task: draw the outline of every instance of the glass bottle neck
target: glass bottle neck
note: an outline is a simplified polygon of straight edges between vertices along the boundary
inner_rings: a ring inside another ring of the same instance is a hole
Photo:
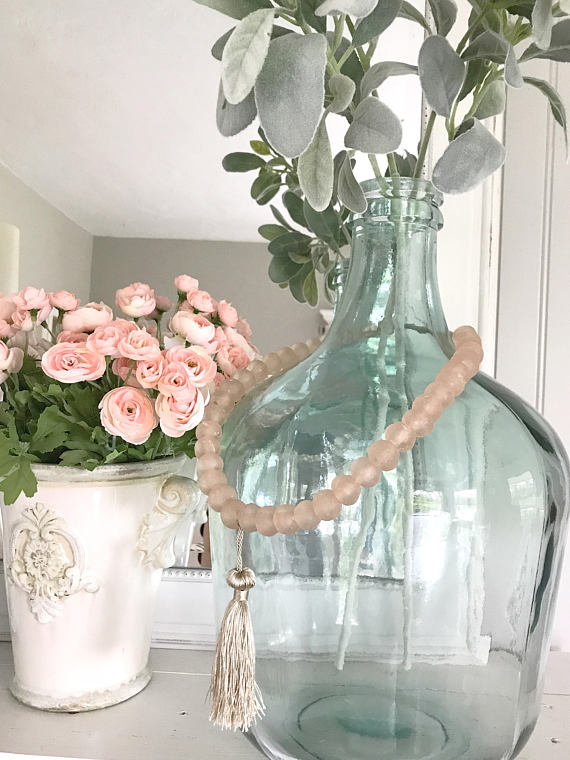
[[[347,331],[361,335],[367,332],[374,332],[385,318],[399,323],[402,327],[442,338],[447,335],[447,327],[441,304],[437,280],[436,257],[436,237],[442,223],[441,214],[433,196],[411,197],[400,190],[399,197],[388,197],[378,194],[368,200],[367,212],[354,219],[352,230],[352,252],[349,270],[330,330],[328,341],[346,340]]]

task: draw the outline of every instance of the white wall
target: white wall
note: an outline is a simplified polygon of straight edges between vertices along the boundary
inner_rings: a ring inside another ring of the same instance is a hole
[[[20,230],[19,287],[33,285],[50,290],[67,289],[73,291],[85,302],[89,298],[93,240],[92,236],[70,220],[12,174],[0,164],[0,221],[16,225]],[[0,281],[0,292],[4,287]]]
[[[504,178],[503,219],[499,295],[497,355],[497,379],[518,393],[543,413],[561,437],[566,448],[570,451],[570,418],[568,402],[570,355],[568,337],[570,325],[570,264],[568,236],[568,212],[570,208],[570,173],[562,131],[554,122],[543,97],[531,87],[509,95],[506,125],[506,140],[508,155]],[[568,554],[560,592],[552,646],[570,652],[570,554]],[[550,80],[558,88],[565,103],[570,103],[570,72],[565,66],[533,61],[533,76]]]
[[[263,353],[297,341],[305,340],[318,333],[318,311],[295,301],[289,291],[282,290],[270,281],[267,272],[270,256],[264,243],[118,238],[97,238],[94,240],[91,297],[114,305],[115,290],[134,281],[149,282],[158,294],[175,299],[174,276],[185,273],[198,278],[203,289],[210,291],[215,298],[231,301],[242,316],[249,320],[253,329],[253,340]]]

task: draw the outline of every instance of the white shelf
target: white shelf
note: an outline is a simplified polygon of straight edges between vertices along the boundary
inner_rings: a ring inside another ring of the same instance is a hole
[[[193,757],[203,760],[261,760],[262,755],[245,736],[217,730],[208,723],[206,699],[212,655],[205,651],[154,649],[152,653],[153,680],[141,694],[123,704],[102,710],[72,715],[42,712],[21,705],[14,700],[8,689],[12,670],[10,644],[0,644],[0,758],[70,760],[160,760],[186,760]],[[541,719],[531,740],[517,760],[567,760],[570,756],[570,729],[567,722],[570,711],[570,654],[552,653]]]

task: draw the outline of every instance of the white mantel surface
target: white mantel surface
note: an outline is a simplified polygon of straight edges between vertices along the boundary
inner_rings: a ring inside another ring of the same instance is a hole
[[[11,675],[11,653],[9,644],[3,642],[0,646],[0,758],[39,760],[48,757],[54,760],[84,759],[95,760],[188,760],[262,760],[263,756],[244,735],[218,731],[208,723],[206,701],[212,653],[203,651],[153,649],[151,659],[154,675],[148,688],[133,699],[114,707],[83,714],[46,713],[22,706],[14,700],[7,688]],[[517,760],[567,760],[570,756],[570,654],[552,653],[541,718],[533,736]]]

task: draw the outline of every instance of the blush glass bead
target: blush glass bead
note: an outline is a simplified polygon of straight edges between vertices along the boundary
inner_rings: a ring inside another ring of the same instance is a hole
[[[368,457],[373,464],[377,466],[380,470],[387,471],[394,469],[397,465],[399,460],[400,454],[399,450],[390,441],[380,440],[372,443],[368,450]]]
[[[235,489],[227,484],[220,484],[222,485],[217,485],[210,490],[208,494],[208,505],[215,511],[219,511],[225,502],[231,499],[235,499],[237,495]]]
[[[263,358],[263,361],[266,366],[269,373],[274,374],[280,372],[282,369],[282,362],[280,358],[277,353],[270,353]]]
[[[239,499],[229,499],[225,501],[220,510],[220,516],[222,521],[227,528],[234,530],[238,528],[238,515],[240,507],[242,503]]]
[[[222,427],[216,422],[203,420],[198,426],[196,430],[196,434],[198,439],[205,438],[220,438],[222,433]]]
[[[401,422],[396,422],[386,428],[385,434],[386,440],[390,441],[398,450],[402,452],[410,450],[414,445],[416,438],[415,434]]]
[[[366,488],[369,488],[376,485],[380,481],[381,471],[377,466],[372,463],[368,457],[362,457],[355,459],[351,466],[351,473],[357,483]]]
[[[249,503],[243,505],[238,512],[239,527],[246,532],[251,532],[257,530],[256,525],[256,517],[259,507],[253,503]]]
[[[195,445],[195,454],[199,457],[205,454],[210,453],[218,454],[220,450],[220,442],[218,438],[206,437],[200,437]]]
[[[337,518],[342,508],[341,504],[330,489],[324,489],[316,493],[313,502],[313,509],[316,516],[323,520],[329,521]]]
[[[274,517],[274,522],[277,532],[284,534],[292,534],[299,528],[294,518],[293,512],[294,508],[293,505],[280,505],[275,508]]]
[[[352,505],[356,503],[360,497],[361,492],[361,488],[358,482],[351,475],[341,474],[334,478],[331,485],[331,489],[338,500],[345,505]]]
[[[352,251],[348,275],[326,336],[307,360],[251,390],[230,415],[223,432],[224,471],[243,501],[271,505],[294,505],[293,516],[300,529],[292,535],[276,534],[272,514],[267,519],[271,538],[255,532],[244,534],[243,559],[258,579],[249,597],[257,658],[256,674],[267,712],[250,731],[266,756],[274,760],[507,760],[526,755],[523,747],[540,712],[541,691],[567,518],[568,463],[556,435],[531,407],[481,372],[466,384],[454,373],[450,382],[461,396],[444,410],[432,431],[398,456],[395,469],[387,468],[388,447],[370,448],[391,424],[398,423],[434,380],[453,352],[436,284],[435,240],[441,223],[440,198],[428,182],[401,177],[364,184],[368,209],[351,219]],[[317,491],[330,489],[340,505],[335,478],[350,472],[351,462],[366,455],[383,473],[378,485],[363,489],[353,505],[334,506],[339,516],[316,523]],[[214,584],[219,618],[228,604],[227,571],[236,564],[236,535],[213,513],[211,525]],[[465,330],[462,352],[476,343],[473,332]],[[434,394],[444,408],[450,386]]]
[[[257,531],[263,536],[269,537],[275,535],[277,532],[274,521],[275,506],[266,506],[260,508],[256,516],[256,523]]]
[[[219,485],[226,483],[226,477],[220,469],[210,469],[199,474],[199,485],[201,490],[206,494],[207,494],[214,488]]]

